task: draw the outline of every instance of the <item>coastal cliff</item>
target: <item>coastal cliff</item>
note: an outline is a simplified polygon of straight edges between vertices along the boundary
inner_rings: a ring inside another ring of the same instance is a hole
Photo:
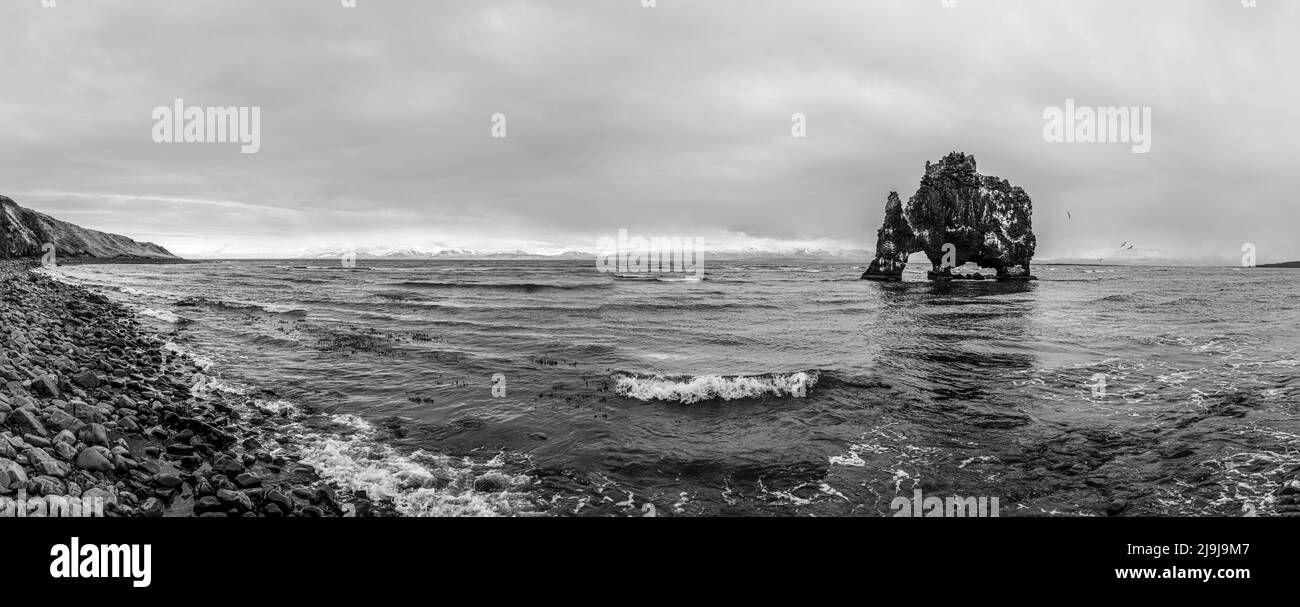
[[[180,259],[161,246],[151,243],[141,243],[127,237],[84,228],[75,225],[20,206],[10,198],[0,195],[0,258],[40,258],[44,253],[43,247],[47,242],[54,245],[57,258],[96,259],[175,260]]]
[[[995,270],[997,278],[1003,280],[1030,279],[1030,264],[1036,248],[1036,239],[1032,231],[1032,201],[1022,188],[1011,185],[1006,179],[978,174],[975,157],[954,151],[936,163],[927,162],[918,190],[904,206],[896,192],[891,192],[886,204],[884,223],[879,231],[875,257],[861,278],[869,280],[900,280],[909,254],[923,251],[933,266],[929,274],[932,279],[953,279],[952,268],[971,262],[981,267]]]

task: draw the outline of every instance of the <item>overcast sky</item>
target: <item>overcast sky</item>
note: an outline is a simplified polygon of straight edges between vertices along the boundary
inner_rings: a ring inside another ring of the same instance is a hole
[[[1040,257],[1101,257],[1127,241],[1152,255],[1232,261],[1246,242],[1256,244],[1260,262],[1300,259],[1299,199],[1300,3],[1272,0],[1245,9],[1239,0],[958,0],[949,8],[940,0],[660,0],[650,9],[639,0],[359,0],[353,9],[336,0],[60,0],[50,9],[37,0],[0,0],[0,193],[61,219],[162,244],[180,255],[291,254],[311,246],[451,246],[504,249],[587,248],[621,228],[649,236],[695,236],[715,243],[872,248],[888,191],[913,194],[925,163],[956,149],[977,156],[981,172],[1002,176],[1031,194]],[[238,144],[155,144],[152,112],[178,98],[188,105],[261,107],[261,150],[241,155]],[[1152,150],[1136,155],[1127,144],[1045,142],[1043,111],[1070,98],[1085,106],[1150,106]],[[492,138],[493,114],[505,114],[507,138]],[[791,136],[794,113],[807,117],[807,138]]]

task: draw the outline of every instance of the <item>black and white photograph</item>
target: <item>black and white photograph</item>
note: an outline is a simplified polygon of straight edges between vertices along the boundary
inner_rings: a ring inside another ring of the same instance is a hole
[[[205,550],[174,538],[184,530],[282,547],[281,531],[385,546],[416,537],[528,533],[679,534],[686,554],[723,526],[761,535],[791,526],[775,519],[822,519],[817,534],[906,537],[1000,529],[1009,550],[1059,528],[1105,555],[1074,584],[1249,588],[1286,544],[1249,543],[1244,533],[1279,540],[1278,520],[1300,516],[1300,111],[1300,3],[1269,0],[0,0],[0,454],[0,533],[44,533],[21,558],[53,588],[93,585],[127,593],[210,573],[166,568]],[[1126,520],[1177,531],[1145,541]],[[909,523],[898,518],[1020,519]],[[596,522],[633,517],[707,520]],[[222,524],[150,519],[242,519]]]

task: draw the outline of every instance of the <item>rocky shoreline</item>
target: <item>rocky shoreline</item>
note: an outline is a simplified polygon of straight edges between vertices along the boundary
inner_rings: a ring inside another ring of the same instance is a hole
[[[165,346],[165,340],[140,325],[130,311],[88,290],[53,280],[33,270],[40,266],[29,260],[0,261],[0,497],[12,500],[50,496],[102,503],[104,517],[202,516],[206,517],[365,516],[373,510],[363,496],[338,496],[311,466],[296,461],[294,440],[280,431],[279,412],[259,409],[255,402],[227,394],[193,389],[206,380],[193,360]]]

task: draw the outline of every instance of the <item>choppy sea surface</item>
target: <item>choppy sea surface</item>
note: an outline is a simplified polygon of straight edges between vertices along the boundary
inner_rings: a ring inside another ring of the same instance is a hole
[[[917,271],[893,285],[859,281],[863,266],[845,263],[717,262],[700,282],[623,281],[583,261],[362,261],[347,269],[337,260],[213,262],[188,265],[93,265],[60,267],[53,272],[132,307],[206,367],[204,389],[229,391],[286,414],[282,424],[302,441],[307,460],[338,486],[391,500],[407,515],[892,515],[895,497],[997,497],[1001,515],[1234,515],[1274,513],[1276,489],[1300,469],[1300,270],[1036,266],[1037,283],[925,282]]]

